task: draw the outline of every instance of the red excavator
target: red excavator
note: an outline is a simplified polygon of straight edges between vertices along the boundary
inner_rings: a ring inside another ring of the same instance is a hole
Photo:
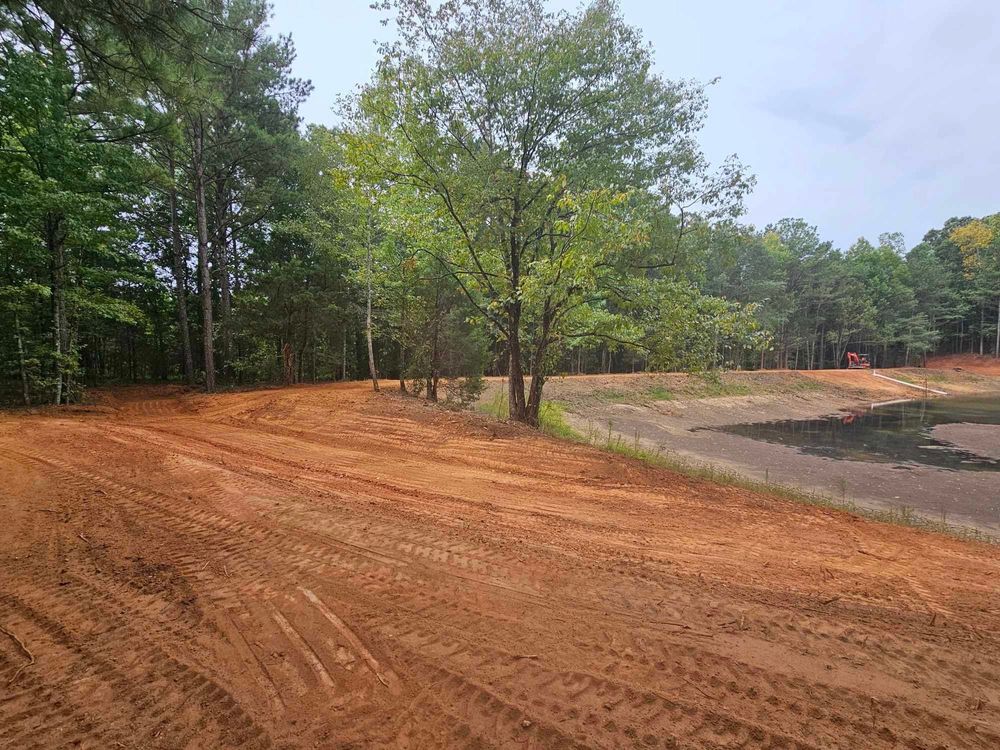
[[[861,354],[853,352],[846,352],[848,369],[868,369],[871,367],[869,359],[867,354]]]

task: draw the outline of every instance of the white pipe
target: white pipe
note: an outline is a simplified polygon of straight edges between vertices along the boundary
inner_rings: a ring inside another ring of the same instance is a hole
[[[909,387],[916,388],[923,391],[945,396],[949,395],[947,392],[908,382],[880,374],[873,370],[872,373],[873,376],[879,378]]]
[[[873,410],[880,407],[899,404],[902,403],[911,403],[915,399],[907,398],[878,402],[874,402],[870,404],[870,409]]]

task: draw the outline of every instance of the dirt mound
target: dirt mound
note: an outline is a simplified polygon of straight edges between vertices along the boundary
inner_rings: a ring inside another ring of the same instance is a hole
[[[0,746],[116,748],[511,747],[995,748],[1000,745],[999,551],[697,481],[523,430],[435,409],[388,393],[373,397],[363,385],[309,387],[219,395],[159,394],[149,400],[111,393],[108,412],[0,416],[0,570]]]

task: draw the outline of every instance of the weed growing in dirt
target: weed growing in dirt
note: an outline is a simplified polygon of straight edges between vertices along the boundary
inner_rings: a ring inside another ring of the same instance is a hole
[[[716,397],[749,395],[753,392],[748,384],[728,382],[716,371],[709,371],[697,375],[700,386],[697,390],[702,397]]]
[[[550,401],[542,403],[539,416],[541,430],[551,436],[567,440],[576,440],[580,434],[567,422],[565,408],[560,402]]]
[[[566,419],[564,405],[555,401],[543,401],[539,411],[539,426],[541,431],[548,435],[565,440],[579,440],[580,436],[572,427]],[[492,400],[478,404],[478,411],[500,419],[506,419],[508,415],[508,399],[506,393],[500,392]]]
[[[674,394],[667,388],[660,386],[654,386],[649,388],[647,392],[650,398],[654,400],[671,400],[674,398]]]
[[[483,400],[476,404],[476,409],[481,413],[501,419],[506,419],[508,415],[508,398],[506,393],[501,390],[489,400]]]

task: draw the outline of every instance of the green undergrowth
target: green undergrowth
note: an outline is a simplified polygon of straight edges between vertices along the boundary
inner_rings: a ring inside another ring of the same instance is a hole
[[[580,436],[572,427],[566,419],[564,405],[556,401],[543,401],[539,413],[540,430],[549,436],[567,440],[578,440]],[[500,392],[489,400],[480,402],[477,407],[480,412],[500,419],[506,419],[508,415],[508,398],[506,393]]]
[[[545,401],[540,411],[540,430],[550,436],[587,445],[695,479],[750,491],[840,512],[844,512],[876,521],[944,534],[964,540],[1000,544],[1000,539],[981,530],[929,518],[906,506],[889,509],[874,509],[860,506],[851,500],[770,481],[766,477],[762,480],[706,462],[695,461],[660,449],[651,450],[641,442],[637,434],[631,440],[613,431],[610,425],[605,432],[592,428],[585,434],[573,427],[567,418],[566,406],[558,401]],[[479,411],[504,420],[508,416],[506,394],[500,393],[488,402],[479,403]]]

